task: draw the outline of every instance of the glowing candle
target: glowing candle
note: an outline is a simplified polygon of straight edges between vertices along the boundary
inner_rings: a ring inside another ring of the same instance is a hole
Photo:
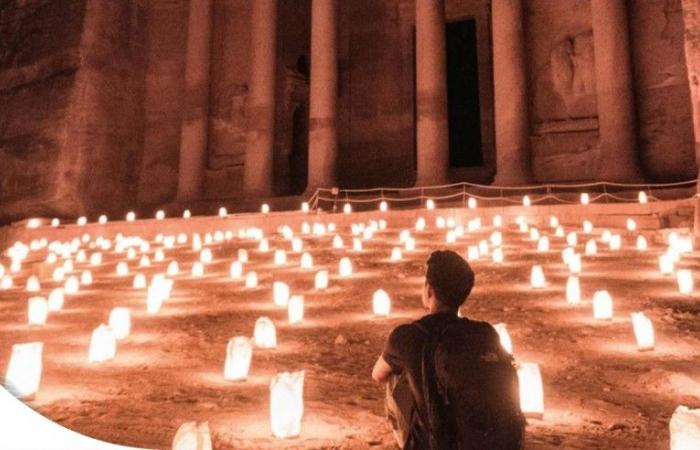
[[[380,201],[379,210],[382,212],[386,212],[388,209],[388,204],[386,201],[382,201],[381,203]]]
[[[567,303],[574,305],[581,303],[581,295],[580,282],[578,276],[572,276],[574,275],[568,277],[566,287],[566,299]]]
[[[308,213],[309,211],[309,204],[306,202],[302,202],[301,207],[301,211],[304,213]]]
[[[318,272],[317,272],[315,276],[315,289],[320,290],[322,290],[327,289],[328,285],[328,271],[326,270],[322,270]]]
[[[481,256],[484,256],[489,254],[489,249],[488,242],[485,240],[481,240],[478,244],[479,252]]]
[[[608,229],[604,230],[601,236],[601,240],[605,243],[608,243],[610,240],[612,236],[612,234]]]
[[[275,348],[277,344],[275,324],[267,317],[261,317],[256,320],[254,330],[254,342],[256,347],[261,348]]]
[[[637,229],[637,225],[635,221],[633,219],[629,218],[627,218],[626,223],[626,227],[628,231],[632,232],[636,230]]]
[[[273,281],[273,301],[275,305],[282,307],[287,307],[290,295],[290,290],[289,286],[285,283],[280,281]]]
[[[257,288],[258,284],[258,277],[256,272],[255,271],[251,271],[246,275],[245,282],[245,287],[250,289],[255,288]]]
[[[270,206],[267,204],[265,203],[261,205],[261,213],[264,214],[269,214],[270,210]]]
[[[199,277],[203,276],[204,272],[204,265],[199,261],[195,261],[192,266],[192,277]]]
[[[64,293],[62,288],[54,288],[50,293],[48,299],[47,307],[49,311],[53,312],[61,310],[64,302]]]
[[[60,224],[60,220],[56,218],[53,218],[51,221],[51,226],[54,227],[54,228],[59,226]]]
[[[610,250],[618,251],[621,247],[621,236],[617,234],[610,236],[609,246]]]
[[[82,226],[86,225],[87,221],[86,217],[84,216],[82,216],[77,219],[77,224],[78,226]]]
[[[147,292],[147,312],[150,314],[154,314],[158,313],[161,308],[162,304],[165,299],[162,287],[157,283],[149,286]]]
[[[247,378],[252,357],[252,346],[249,338],[241,336],[237,336],[228,341],[224,375],[225,380],[240,381]]]
[[[286,264],[286,253],[284,250],[280,249],[276,249],[274,253],[274,264],[277,265],[282,265]]]
[[[648,201],[648,197],[646,193],[642,191],[639,191],[638,196],[638,202],[641,204],[646,204]]]
[[[303,241],[299,238],[295,237],[291,239],[292,251],[297,253],[302,251],[303,249]]]
[[[520,401],[521,410],[526,417],[532,417],[539,418],[543,417],[544,411],[543,388],[541,374],[537,363],[521,362],[518,366],[517,372],[519,381]]]
[[[531,201],[528,195],[524,195],[522,201],[524,207],[530,207],[531,205]]]
[[[168,265],[166,270],[166,274],[171,277],[178,275],[179,271],[179,266],[178,262],[173,260]]]
[[[304,371],[290,373],[286,372],[277,374],[272,379],[270,385],[270,415],[271,431],[274,437],[282,439],[298,436],[301,431],[301,422],[304,410],[303,399]]]
[[[416,242],[414,238],[412,237],[408,237],[405,242],[405,250],[408,251],[414,251],[416,247]]]
[[[435,204],[433,200],[432,199],[428,199],[426,202],[426,209],[430,210],[434,210],[435,208]]]
[[[495,215],[492,220],[492,225],[497,228],[503,227],[502,226],[502,217],[499,215]]]
[[[536,227],[531,227],[529,231],[529,236],[530,240],[535,241],[539,240],[540,236],[540,234]]]
[[[77,277],[75,276],[71,276],[65,281],[64,286],[64,293],[68,295],[73,295],[78,293],[79,289],[79,281]]]
[[[60,282],[64,280],[65,278],[65,272],[62,267],[58,267],[53,270],[52,275],[52,280],[55,282]]]
[[[513,354],[512,342],[509,333],[505,324],[503,323],[498,323],[493,325],[495,330],[498,334],[501,345],[509,354]]]
[[[131,327],[130,310],[124,307],[114,307],[110,313],[109,320],[109,326],[112,330],[116,339],[121,340],[126,338],[129,336]]]
[[[456,235],[453,230],[449,230],[446,234],[445,240],[446,244],[450,245],[455,243],[457,239]]]
[[[236,279],[241,278],[243,271],[243,267],[241,262],[239,261],[235,261],[231,263],[230,268],[230,276],[232,279]]]
[[[129,248],[127,251],[127,259],[134,259],[136,256],[136,250],[133,248]]]
[[[474,261],[478,260],[480,256],[479,247],[477,246],[472,245],[467,247],[467,259],[470,261]]]
[[[13,284],[13,280],[11,276],[9,275],[4,275],[0,281],[0,289],[5,290],[12,288]]]
[[[224,207],[220,207],[218,211],[219,218],[220,217],[226,217],[228,214],[227,209]]]
[[[298,323],[302,321],[304,316],[304,296],[295,296],[289,297],[288,310],[288,320],[290,324],[294,324]]]
[[[580,198],[580,200],[581,204],[586,205],[588,205],[590,202],[590,198],[588,193],[581,193]]]
[[[585,254],[589,256],[596,255],[597,253],[597,244],[595,240],[591,239],[586,242],[585,249]]]
[[[390,298],[387,292],[379,288],[373,295],[373,311],[376,316],[388,316],[390,312],[391,302]]]
[[[108,326],[101,324],[93,331],[89,348],[89,354],[88,358],[89,362],[102,362],[110,360],[114,358],[116,354],[116,338],[112,329]]]
[[[674,259],[672,254],[665,253],[658,258],[659,264],[659,269],[662,275],[669,275],[673,273],[674,269]]]
[[[342,277],[348,277],[352,275],[353,271],[351,260],[347,257],[344,257],[340,260],[339,265],[339,275]]]
[[[646,251],[648,248],[648,244],[646,239],[643,235],[639,235],[637,238],[636,243],[636,249],[640,251]]]
[[[550,248],[550,244],[549,240],[547,236],[543,236],[538,240],[537,251],[540,252],[548,252]]]
[[[393,247],[392,250],[390,260],[393,261],[400,261],[402,258],[402,252],[400,247]]]
[[[165,217],[165,212],[162,210],[158,210],[155,216],[156,220],[163,220]]]
[[[313,267],[313,259],[312,255],[306,252],[305,252],[302,256],[300,260],[300,267],[303,269],[312,269]]]
[[[211,249],[207,248],[201,250],[199,259],[201,263],[207,264],[211,263],[213,259],[213,255]]]
[[[633,325],[633,329],[639,351],[652,350],[655,343],[653,326],[651,321],[647,318],[643,312],[633,312],[631,314]]]
[[[93,280],[92,274],[90,270],[86,270],[81,273],[80,284],[85,285],[87,286],[92,284]]]
[[[562,259],[564,263],[568,266],[569,262],[571,258],[575,253],[574,249],[570,247],[566,247],[562,252]]]
[[[583,223],[583,232],[586,234],[590,234],[593,230],[593,224],[589,220],[585,220]]]
[[[692,294],[694,285],[692,273],[690,270],[687,269],[677,270],[677,281],[679,294],[688,295]]]
[[[577,233],[575,232],[571,232],[567,235],[566,240],[568,245],[572,247],[576,246],[577,244]]]
[[[178,429],[173,439],[172,450],[212,450],[211,436],[208,423],[209,422],[203,422],[199,423],[193,422],[184,422]]]
[[[544,288],[546,286],[546,282],[543,270],[541,265],[533,265],[531,271],[531,286],[536,289],[540,288]]]
[[[267,239],[265,238],[263,238],[260,242],[259,247],[259,251],[264,252],[268,252],[269,250],[269,243]]]
[[[569,271],[573,274],[580,274],[582,267],[582,262],[581,255],[577,254],[573,254],[569,259],[568,263]]]
[[[31,297],[28,301],[28,325],[38,325],[40,326],[45,324],[47,320],[48,314],[48,304],[46,299],[42,297]]]
[[[159,262],[160,262],[164,261],[165,257],[165,254],[163,250],[161,249],[157,249],[155,252],[154,257],[154,261]]]
[[[557,226],[555,230],[555,236],[561,238],[565,236],[565,232],[562,226]]]
[[[129,271],[127,263],[125,261],[121,261],[117,264],[116,268],[116,272],[118,276],[127,276]]]
[[[593,298],[593,309],[595,319],[604,320],[611,320],[613,317],[613,303],[612,299],[610,295],[605,289],[601,291],[595,291]]]
[[[493,262],[498,264],[502,263],[504,259],[504,255],[503,251],[501,247],[497,247],[492,253],[492,260]]]
[[[4,384],[5,388],[13,395],[18,398],[28,398],[34,395],[39,389],[42,371],[42,360],[43,342],[29,342],[31,343],[15,344],[12,347],[12,351],[6,372]]]
[[[248,262],[248,253],[246,249],[238,249],[237,256],[238,261],[242,262],[240,263],[244,263]]]
[[[40,284],[39,279],[35,276],[31,275],[27,280],[26,285],[26,291],[29,292],[39,292],[40,290]]]
[[[519,230],[521,233],[525,233],[529,231],[529,225],[525,222],[520,222],[519,225]]]
[[[150,267],[151,264],[150,259],[147,255],[143,255],[140,260],[139,263],[139,267]]]
[[[416,231],[424,231],[426,224],[426,222],[424,218],[421,217],[417,219],[415,226]]]
[[[469,209],[473,209],[477,208],[477,201],[475,198],[471,197],[469,197],[467,203],[467,205]]]
[[[700,409],[691,409],[683,405],[679,405],[675,410],[671,418],[669,427],[670,429],[670,450],[697,450],[700,446]]]

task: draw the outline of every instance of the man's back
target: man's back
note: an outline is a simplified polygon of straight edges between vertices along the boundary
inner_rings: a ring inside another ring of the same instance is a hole
[[[443,449],[454,448],[499,448],[508,449],[519,448],[522,437],[522,420],[519,410],[517,380],[511,357],[501,348],[497,333],[490,324],[458,318],[454,313],[438,313],[426,316],[410,324],[397,327],[390,336],[383,356],[395,374],[404,374],[411,388],[418,415],[413,423],[407,448],[427,448],[432,438],[432,446]]]

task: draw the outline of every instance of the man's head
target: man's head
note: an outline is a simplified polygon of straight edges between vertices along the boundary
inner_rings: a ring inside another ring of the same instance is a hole
[[[472,290],[475,278],[474,273],[466,260],[456,253],[449,250],[440,250],[432,253],[428,259],[427,264],[426,281],[423,296],[423,305],[429,309],[445,309],[456,311],[464,302]]]

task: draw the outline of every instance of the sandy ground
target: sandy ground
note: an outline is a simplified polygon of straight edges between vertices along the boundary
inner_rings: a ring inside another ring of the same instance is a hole
[[[394,449],[393,438],[384,419],[383,387],[370,381],[371,368],[393,326],[421,317],[420,296],[425,260],[430,250],[444,247],[444,231],[433,228],[417,234],[417,251],[404,254],[403,262],[388,262],[400,230],[391,226],[366,243],[363,253],[331,249],[331,237],[304,236],[304,247],[314,255],[314,270],[298,270],[300,254],[289,253],[286,267],[273,266],[273,252],[259,253],[254,242],[237,240],[211,246],[215,259],[200,280],[188,275],[195,255],[188,246],[166,251],[166,261],[141,271],[150,275],[164,271],[169,260],[177,258],[185,275],[177,276],[172,297],[157,316],[148,316],[145,310],[145,292],[131,289],[132,277],[116,277],[114,264],[124,255],[106,254],[103,264],[93,269],[94,285],[67,299],[63,311],[51,314],[45,327],[28,327],[26,317],[25,269],[15,280],[17,288],[0,292],[0,372],[4,375],[13,343],[44,341],[43,375],[40,391],[28,404],[56,422],[87,435],[115,443],[151,448],[168,448],[179,425],[186,421],[209,421],[215,449],[240,448],[319,448]],[[530,419],[527,429],[527,449],[580,449],[603,448],[668,449],[670,415],[679,403],[700,406],[700,304],[697,296],[677,295],[675,278],[658,274],[656,259],[663,249],[659,244],[642,254],[633,249],[634,236],[624,236],[622,251],[612,253],[602,244],[598,256],[584,258],[581,280],[584,300],[580,306],[567,306],[563,292],[568,272],[559,255],[565,239],[553,238],[550,253],[536,253],[536,244],[510,227],[504,234],[505,264],[495,265],[488,259],[472,263],[477,275],[476,288],[461,312],[469,317],[508,324],[517,360],[539,362],[543,374],[546,412],[543,420]],[[269,379],[277,372],[305,369],[305,412],[301,437],[287,440],[272,439],[269,429]],[[254,322],[260,316],[270,316],[278,327],[278,349],[254,351],[249,379],[244,382],[228,382],[222,377],[227,339],[239,335],[252,335]],[[119,343],[116,359],[105,364],[88,364],[88,346],[92,330],[108,319],[109,310],[118,305],[132,309],[132,336]],[[289,282],[293,293],[305,295],[305,319],[302,324],[288,325],[285,311],[272,304],[272,279]],[[653,322],[658,336],[655,351],[637,352],[629,314],[642,309]],[[228,268],[239,247],[250,249],[251,262],[245,267],[262,275],[259,289],[245,289],[242,282],[228,279]],[[598,289],[609,289],[615,301],[615,320],[600,323],[592,318],[591,295]],[[389,292],[393,301],[391,318],[377,319],[371,313],[371,294],[380,287]],[[550,286],[540,291],[529,288],[530,265],[542,263]],[[338,261],[346,252],[352,257],[356,272],[349,280],[336,277]],[[319,268],[328,268],[332,275],[328,291],[314,291],[313,276]],[[487,237],[493,229],[467,234],[452,247],[464,254],[467,246]],[[685,257],[681,265],[699,272],[697,252]],[[271,248],[292,248],[278,235],[270,240]],[[57,285],[42,279],[42,294]],[[347,246],[351,245],[350,230],[340,230]],[[340,334],[348,341],[344,344],[333,343]],[[577,250],[584,252],[581,238]],[[137,259],[129,264],[136,271]]]

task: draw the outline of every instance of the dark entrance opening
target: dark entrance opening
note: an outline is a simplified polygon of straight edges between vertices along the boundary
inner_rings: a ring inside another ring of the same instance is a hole
[[[449,154],[450,167],[455,168],[483,166],[483,160],[479,98],[478,71],[476,29],[476,21],[472,19],[448,23],[446,27],[447,78],[448,102]]]
[[[308,112],[302,105],[295,108],[292,118],[292,145],[289,157],[290,175],[290,193],[294,195],[303,193],[306,188],[308,180]]]

